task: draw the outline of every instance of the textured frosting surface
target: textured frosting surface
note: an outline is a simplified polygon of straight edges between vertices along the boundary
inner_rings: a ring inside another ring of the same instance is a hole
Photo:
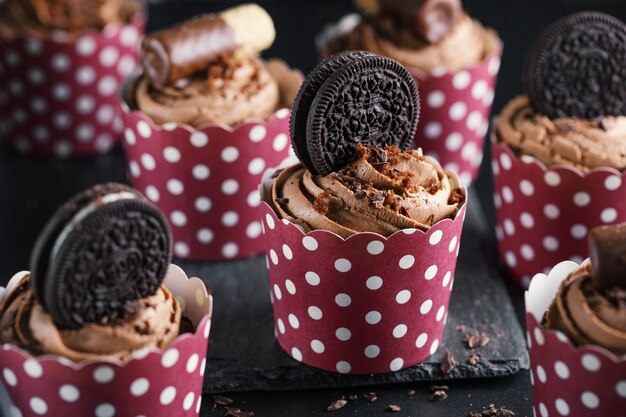
[[[436,161],[422,155],[421,150],[402,152],[393,147],[383,150],[359,145],[354,162],[337,172],[324,176],[315,176],[299,164],[281,171],[273,182],[269,203],[274,209],[278,216],[301,226],[306,232],[318,229],[330,231],[344,237],[360,232],[372,232],[387,236],[401,229],[414,228],[426,231],[434,224],[442,219],[454,217],[466,198],[456,176],[444,173]]]
[[[551,119],[534,111],[526,96],[520,96],[509,102],[502,110],[496,129],[498,140],[512,148],[517,154],[533,156],[548,166],[559,164],[565,164],[576,167],[584,171],[599,167],[611,167],[621,171],[626,170],[626,116],[608,117],[592,120],[569,118]]]
[[[135,102],[138,108],[152,118],[155,123],[162,124],[170,122],[185,123],[195,127],[208,123],[221,123],[232,125],[248,119],[267,119],[278,109],[281,103],[278,83],[271,75],[264,63],[257,58],[225,56],[213,63],[201,75],[184,80],[176,85],[158,89],[150,85],[147,79],[142,77],[138,82],[135,93]]]
[[[626,355],[626,291],[622,288],[616,287],[609,290],[600,290],[593,285],[590,272],[591,264],[584,264],[567,278],[561,285],[555,298],[548,309],[543,323],[544,327],[562,331],[576,345],[584,345],[591,344],[601,346],[617,355]]]
[[[500,47],[497,35],[494,31],[485,28],[465,14],[446,36],[436,43],[429,43],[414,36],[412,31],[397,25],[395,21],[381,17],[372,17],[364,20],[350,32],[333,40],[328,46],[331,54],[346,50],[364,50],[395,59],[407,67],[416,68],[428,74],[436,69],[444,68],[450,71],[456,71],[482,61],[487,55]]]
[[[147,297],[134,303],[134,314],[120,322],[105,324],[88,324],[77,330],[63,330],[56,327],[51,318],[34,298],[27,275],[14,290],[6,296],[0,308],[0,342],[14,344],[34,355],[56,354],[77,362],[104,356],[125,360],[134,352],[146,348],[165,348],[180,334],[181,309],[175,297],[163,285],[154,296]]]

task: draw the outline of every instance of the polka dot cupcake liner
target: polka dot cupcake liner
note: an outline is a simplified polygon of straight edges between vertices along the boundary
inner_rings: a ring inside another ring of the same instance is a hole
[[[527,288],[533,275],[538,271],[546,271],[564,258],[579,262],[588,256],[587,234],[590,229],[599,225],[626,222],[626,174],[610,168],[598,168],[585,173],[575,168],[561,165],[548,168],[535,158],[515,155],[508,146],[499,143],[492,134],[492,165],[495,182],[494,196],[497,218],[496,232],[500,255],[512,281],[523,288]]]
[[[89,31],[75,38],[64,34],[54,34],[48,37],[30,35],[0,36],[0,135],[7,146],[18,153],[35,155],[43,157],[81,157],[108,152],[119,143],[122,125],[118,92],[122,82],[129,75],[134,72],[138,65],[139,43],[144,31],[145,15],[139,14],[128,24],[110,24],[100,32]]]
[[[400,231],[387,238],[373,233],[358,233],[346,239],[328,231],[318,230],[304,234],[295,224],[278,218],[266,202],[262,202],[263,223],[270,283],[270,298],[273,305],[276,338],[284,351],[297,361],[332,372],[356,374],[386,373],[412,366],[434,354],[442,341],[466,208],[462,207],[454,220],[441,220],[427,232],[411,229]]]
[[[462,182],[467,185],[476,179],[482,159],[484,146],[489,124],[489,117],[494,97],[494,91],[499,70],[502,47],[486,56],[484,60],[467,68],[454,72],[449,72],[444,68],[438,69],[429,74],[412,67],[407,68],[418,85],[420,94],[420,121],[415,138],[415,146],[421,147],[425,154],[432,156],[441,163],[444,169],[457,172]],[[347,15],[335,25],[327,27],[317,39],[318,50],[321,56],[328,56],[326,45],[334,38],[350,31],[360,22],[360,17],[355,14]]]
[[[544,330],[540,325],[543,316],[561,283],[573,271],[580,266],[576,262],[566,261],[558,264],[547,275],[542,273],[535,275],[526,294],[527,341],[531,360],[531,379],[535,417],[555,417],[559,416],[580,417],[615,417],[622,416],[626,409],[626,357],[617,357],[601,347],[593,346],[575,347],[562,332],[551,330]]]
[[[165,351],[154,348],[135,352],[132,358],[123,362],[113,359],[93,360],[77,363],[56,355],[47,355],[35,357],[13,345],[4,344],[0,356],[0,379],[7,389],[13,403],[11,416],[35,417],[46,416],[93,416],[98,417],[131,416],[167,416],[198,417],[201,404],[201,395],[211,321],[212,299],[201,280],[194,278],[189,279],[179,267],[171,265],[164,283],[181,302],[183,312],[197,327],[196,333],[179,336]],[[7,287],[15,286],[24,276],[24,272],[15,275]],[[0,299],[5,295],[3,290]]]
[[[278,110],[269,120],[246,122],[233,128],[224,125],[208,124],[195,129],[190,126],[176,123],[157,125],[144,113],[130,110],[125,104],[123,110],[124,126],[124,144],[130,177],[133,184],[161,209],[169,219],[174,239],[174,255],[179,258],[198,260],[228,260],[244,258],[263,252],[261,229],[258,213],[260,198],[258,187],[266,170],[279,165],[289,157],[291,150],[289,134],[289,109]]]

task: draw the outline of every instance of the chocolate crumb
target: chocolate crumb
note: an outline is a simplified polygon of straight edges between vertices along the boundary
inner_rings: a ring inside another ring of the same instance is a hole
[[[414,396],[416,393],[415,389],[412,389],[412,388],[408,390],[407,395],[412,396]]]
[[[380,209],[383,207],[386,197],[384,192],[383,191],[379,191],[374,194],[371,198],[371,202],[374,207]]]
[[[443,373],[447,375],[448,374],[456,367],[456,361],[455,359],[448,349],[446,349],[443,359],[440,365],[440,368]]]
[[[448,396],[448,394],[443,390],[437,390],[435,391],[434,391],[431,397],[431,401],[442,400],[447,398]]]
[[[226,406],[230,405],[234,403],[234,400],[228,397],[217,395],[213,397],[213,403],[216,405],[222,406]]]
[[[480,360],[481,356],[480,354],[472,354],[470,355],[469,355],[466,361],[466,363],[473,366],[477,364]]]
[[[455,188],[451,193],[449,200],[449,204],[455,204],[462,205],[465,200],[465,197],[460,188]]]
[[[388,406],[388,410],[392,412],[397,412],[401,411],[401,407],[395,404],[392,404]]]
[[[327,411],[336,411],[342,408],[347,404],[347,400],[343,399],[338,399],[334,401],[327,407]]]
[[[378,398],[377,399],[377,394],[374,392],[370,392],[363,395],[364,400],[365,400],[370,403],[375,402]]]
[[[255,415],[254,412],[248,412],[239,410],[241,409],[235,408],[226,408],[226,412],[223,417],[252,417]]]
[[[314,209],[318,212],[323,215],[327,214],[329,210],[329,200],[331,196],[331,194],[327,191],[323,192],[317,196],[313,204]]]
[[[512,417],[516,415],[514,412],[506,408],[506,406],[497,407],[493,404],[491,404],[481,412],[470,412],[467,417]]]
[[[351,394],[348,398],[350,401],[354,401],[358,399],[358,395],[354,394],[352,396]]]
[[[280,204],[288,204],[290,199],[282,197],[280,198],[275,199],[276,202]]]
[[[490,339],[485,333],[481,332],[480,333],[476,332],[477,333],[469,333],[465,335],[463,340],[466,344],[467,348],[472,349],[479,347],[484,347],[489,343]]]

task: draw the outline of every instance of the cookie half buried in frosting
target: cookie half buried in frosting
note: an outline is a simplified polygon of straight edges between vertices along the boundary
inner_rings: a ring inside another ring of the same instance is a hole
[[[590,249],[593,254],[591,263],[584,264],[567,278],[561,285],[545,316],[543,324],[545,328],[562,331],[576,345],[586,345],[591,344],[600,346],[619,356],[626,354],[626,224],[610,226],[604,226],[592,230],[589,236]],[[608,270],[611,276],[604,276]],[[603,242],[609,243],[608,247]]]
[[[352,163],[340,170],[325,176],[312,174],[301,165],[293,166],[279,173],[272,187],[270,204],[281,217],[301,226],[306,232],[317,229],[332,231],[345,238],[357,232],[372,232],[387,236],[401,229],[414,228],[426,231],[435,223],[445,218],[453,218],[466,199],[456,176],[446,174],[434,159],[422,156],[421,150],[403,152],[394,147],[382,149],[371,146],[358,145],[357,152]]]

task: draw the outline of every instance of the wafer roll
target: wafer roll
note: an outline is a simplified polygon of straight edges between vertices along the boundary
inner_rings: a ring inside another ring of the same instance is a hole
[[[199,16],[173,28],[158,32],[146,37],[142,43],[141,54],[144,73],[155,87],[170,85],[207,67],[218,55],[235,51],[248,55],[253,55],[271,46],[275,38],[275,31],[272,19],[264,9],[255,4],[246,4],[219,13]]]

